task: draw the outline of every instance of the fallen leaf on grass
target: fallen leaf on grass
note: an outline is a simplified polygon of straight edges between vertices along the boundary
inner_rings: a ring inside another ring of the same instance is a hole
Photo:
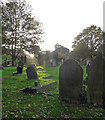
[[[6,113],[9,113],[11,111],[6,111]]]
[[[33,118],[35,118],[34,114],[32,117]]]
[[[14,110],[14,112],[17,112],[17,110]]]
[[[8,117],[8,115],[5,115],[5,117]]]
[[[18,103],[15,104],[18,105]]]
[[[15,118],[19,117],[17,116],[19,115],[15,115]]]
[[[28,103],[28,107],[31,107],[30,103],[29,105]]]
[[[33,97],[33,95],[30,96]]]
[[[98,104],[94,103],[94,107],[95,106]]]
[[[13,115],[15,113],[13,112],[9,113]]]
[[[37,106],[36,103],[32,103],[36,106]]]
[[[7,103],[10,104],[10,102]]]

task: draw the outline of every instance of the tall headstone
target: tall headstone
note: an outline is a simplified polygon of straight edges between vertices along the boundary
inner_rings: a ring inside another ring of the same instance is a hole
[[[51,53],[46,53],[45,58],[45,66],[48,67],[56,67],[58,65],[57,60],[57,58],[53,55],[56,53],[53,52]]]
[[[22,67],[17,67],[17,74],[18,74],[22,73],[23,69]]]
[[[21,67],[23,70],[23,61],[21,60],[19,61],[18,62],[18,67]]]
[[[28,79],[38,79],[38,78],[35,66],[33,65],[34,66],[31,65],[27,67],[27,71],[26,69]]]
[[[38,60],[39,66],[43,65],[43,55],[41,54],[38,55]]]
[[[13,72],[13,76],[16,75],[22,74],[24,65],[23,64],[22,60],[20,60],[18,61],[17,72]]]
[[[46,53],[45,58],[45,66],[48,67],[52,67],[52,62],[53,56],[52,58],[52,53]]]
[[[88,85],[87,94],[88,102],[94,104],[92,105],[97,105],[102,106],[104,101],[105,101],[105,93],[104,95],[105,90],[104,86],[104,82],[105,78],[104,80],[105,68],[104,70],[105,65],[105,61],[102,54],[100,52],[96,57],[91,67],[88,77]]]
[[[80,97],[81,91],[82,91],[83,75],[83,71],[78,62],[72,59],[68,59],[70,60],[65,61],[63,65],[61,65],[59,72],[59,96],[61,100],[66,100],[70,102],[71,103],[80,103],[81,98]]]
[[[18,64],[17,71],[18,73],[22,73],[23,69],[23,65],[24,67],[23,62],[21,59],[19,62],[18,60]]]

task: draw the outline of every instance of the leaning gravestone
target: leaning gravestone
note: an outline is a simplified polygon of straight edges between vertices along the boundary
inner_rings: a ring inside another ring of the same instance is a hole
[[[26,69],[28,79],[38,79],[38,78],[35,66],[33,65],[31,65],[27,67],[27,71]]]
[[[24,67],[23,62],[21,59],[18,63],[18,67],[21,67],[23,70],[23,65]]]
[[[38,55],[38,60],[39,66],[43,65],[43,57],[45,57],[41,54]]]
[[[102,55],[100,52],[96,57],[91,67],[91,69],[89,73],[88,80],[88,85],[87,94],[88,102],[93,104],[95,106],[100,105],[98,106],[102,106],[105,100],[105,93],[104,95],[105,91],[104,84],[105,84],[104,79],[105,81],[104,77],[105,71],[104,67],[105,69],[105,60],[104,60]]]
[[[80,97],[80,96],[82,89],[83,75],[83,71],[79,64],[74,60],[72,59],[68,59],[70,60],[65,61],[63,65],[61,65],[59,72],[59,96],[61,100],[63,100],[67,101],[71,103],[80,103],[81,98]]]
[[[20,61],[18,61],[17,71],[15,73],[14,71],[12,75],[14,76],[15,75],[21,75],[23,71],[23,63],[20,59]]]
[[[23,68],[21,67],[17,67],[17,72],[18,74],[22,74],[22,72]]]
[[[32,87],[27,87],[24,89],[19,90],[26,93],[41,93],[45,91],[49,90],[49,88],[52,88],[50,87],[57,84],[57,82],[52,82],[54,83],[50,83],[41,87],[32,89]]]

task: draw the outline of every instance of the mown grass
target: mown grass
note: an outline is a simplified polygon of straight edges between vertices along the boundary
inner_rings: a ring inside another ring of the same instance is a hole
[[[57,85],[53,86],[49,91],[46,91],[46,95],[40,94],[27,94],[20,92],[20,89],[30,86],[34,88],[34,83],[36,80],[27,80],[26,69],[24,66],[23,73],[21,76],[12,76],[12,73],[16,71],[16,67],[5,67],[3,71],[2,92],[3,93],[2,98],[3,110],[2,112],[3,118],[10,118],[11,120],[15,118],[79,118],[98,118],[103,119],[105,112],[102,108],[94,108],[88,105],[78,105],[80,106],[66,104],[61,102],[58,98],[59,96],[59,66],[57,67],[48,67],[50,68],[37,67],[38,78],[37,81],[41,82],[40,83],[40,86],[56,81],[57,81]],[[86,78],[86,73],[85,72],[84,79]],[[47,79],[43,79],[46,77],[48,77]],[[86,69],[84,66],[84,72],[85,70]],[[40,70],[38,69],[41,68]]]

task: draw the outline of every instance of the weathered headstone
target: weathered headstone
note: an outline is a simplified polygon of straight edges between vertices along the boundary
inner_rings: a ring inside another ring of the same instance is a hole
[[[50,83],[38,88],[36,88],[36,92],[38,93],[49,90],[49,88],[52,88],[50,87],[57,84],[57,82],[53,82],[51,83]]]
[[[38,54],[38,60],[39,66],[43,65],[43,55],[42,54]]]
[[[26,93],[41,93],[50,89],[52,86],[57,84],[57,82],[52,82],[54,83],[50,83],[41,87],[37,88],[33,88],[32,90],[32,87],[27,87],[24,89],[19,90]]]
[[[30,67],[33,66],[31,67],[35,66],[33,67],[37,66],[33,63],[32,64],[28,64],[27,67]]]
[[[26,68],[28,69],[26,70],[28,79],[38,79],[38,78],[35,66],[32,66],[32,65]]]
[[[32,89],[32,87],[27,87],[24,89],[19,90],[26,93],[36,93],[36,89]]]
[[[59,72],[59,96],[61,100],[65,100],[70,102],[71,103],[80,103],[81,97],[80,99],[80,95],[82,90],[83,76],[83,71],[79,64],[74,60],[72,59],[68,59],[70,60],[65,61],[63,65],[61,65]]]
[[[34,84],[35,86],[39,86],[39,82],[37,81],[35,81]]]
[[[17,67],[17,71],[15,73],[14,71],[12,75],[14,76],[15,75],[21,75],[22,73],[23,68],[21,67]]]
[[[50,53],[46,53],[45,58],[45,66],[47,67],[51,67],[51,66],[52,62],[51,64],[52,54]]]
[[[20,61],[18,61],[17,71],[13,73],[13,77],[14,75],[18,75],[22,74],[23,68],[23,63],[20,59]]]
[[[100,52],[96,57],[91,67],[88,77],[88,85],[87,94],[88,102],[91,103],[96,106],[97,105],[102,106],[104,101],[105,101],[105,97],[104,94],[105,90],[104,86],[104,82],[105,78],[104,80],[105,68],[104,70],[105,66],[105,60],[104,60],[102,55]]]
[[[45,58],[45,66],[48,67],[56,67],[58,65],[57,60],[58,59],[54,56],[55,54],[55,52],[51,52],[53,53],[46,53]]]
[[[18,67],[21,67],[23,70],[23,61],[21,59],[18,63]]]
[[[21,67],[17,67],[17,73],[20,73],[18,74],[22,73],[23,68]]]

